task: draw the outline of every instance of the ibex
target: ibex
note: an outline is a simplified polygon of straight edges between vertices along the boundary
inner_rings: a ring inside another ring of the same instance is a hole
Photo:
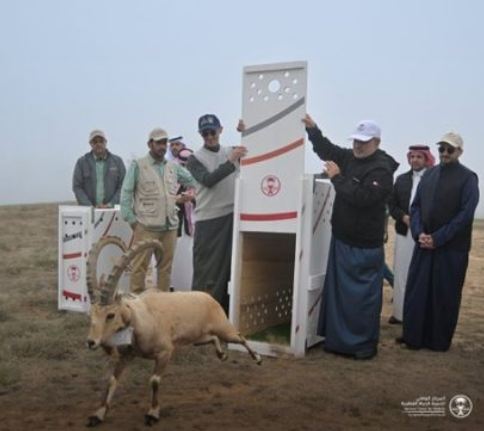
[[[262,362],[261,357],[249,347],[245,339],[241,336],[230,322],[221,306],[209,294],[202,292],[166,292],[150,289],[137,296],[117,294],[117,285],[122,274],[128,267],[135,257],[149,249],[158,249],[162,254],[163,250],[161,243],[155,240],[142,242],[126,252],[121,240],[114,237],[106,237],[98,242],[92,249],[88,258],[87,285],[91,300],[90,327],[87,343],[90,349],[95,349],[100,346],[115,359],[114,371],[110,379],[100,407],[89,418],[87,426],[95,426],[104,421],[121,374],[130,360],[136,356],[155,360],[153,373],[150,379],[151,395],[151,405],[145,417],[145,424],[150,426],[159,420],[160,412],[158,393],[162,374],[177,346],[190,344],[199,345],[213,343],[218,357],[222,361],[227,359],[227,355],[222,349],[220,341],[243,345],[258,365]],[[102,277],[98,284],[96,273],[97,258],[102,248],[108,244],[115,244],[122,248],[124,253],[119,259],[106,280]],[[126,333],[130,336],[123,342],[112,342]]]

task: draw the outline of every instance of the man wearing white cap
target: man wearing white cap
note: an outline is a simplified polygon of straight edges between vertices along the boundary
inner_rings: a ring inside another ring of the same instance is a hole
[[[157,128],[150,133],[148,142],[149,152],[145,157],[133,161],[129,169],[122,187],[121,198],[121,215],[132,226],[134,233],[133,245],[144,240],[157,239],[163,244],[164,252],[161,261],[158,266],[158,278],[157,285],[160,290],[169,291],[172,262],[176,244],[178,223],[178,219],[176,203],[192,198],[177,195],[179,184],[194,187],[195,181],[189,172],[180,165],[165,159],[168,143],[168,136],[165,130]],[[132,264],[135,269],[131,276],[131,291],[138,293],[145,289],[145,275],[153,252],[147,252]]]
[[[468,256],[471,245],[472,226],[475,210],[479,201],[478,176],[458,161],[463,152],[463,141],[460,135],[451,132],[444,135],[437,144],[439,148],[440,164],[428,170],[421,180],[411,207],[410,222],[412,235],[417,245],[414,249],[407,280],[403,318],[403,336],[395,340],[412,349],[426,348],[437,351],[447,351],[451,344],[458,318],[462,290],[468,263]]]
[[[106,147],[107,140],[103,131],[95,129],[91,132],[89,138],[89,143],[92,151],[79,158],[75,166],[73,177],[73,190],[79,205],[93,206],[99,208],[107,208],[119,204],[121,187],[126,172],[124,164],[121,158],[109,152]]]
[[[312,118],[307,115],[303,120],[310,140],[317,155],[327,163],[325,169],[333,185],[336,192],[332,216],[332,236],[320,312],[318,333],[325,337],[324,346],[326,351],[351,356],[357,359],[372,359],[377,353],[382,295],[384,260],[384,248],[383,250],[387,198],[392,191],[393,173],[398,166],[394,159],[379,149],[381,134],[380,129],[374,121],[361,121],[350,138],[353,142],[353,149],[345,149],[333,144],[323,135]]]

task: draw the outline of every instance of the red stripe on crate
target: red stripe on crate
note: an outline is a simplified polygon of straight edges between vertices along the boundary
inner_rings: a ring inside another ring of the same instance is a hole
[[[270,159],[291,151],[296,148],[304,144],[304,139],[300,139],[296,141],[280,148],[276,150],[254,157],[241,159],[240,164],[244,166],[256,163]]]
[[[63,257],[63,259],[72,259],[77,258],[82,256],[82,252],[78,252],[76,253],[64,254]]]
[[[81,298],[81,294],[77,294],[69,291],[63,290],[62,295],[67,299],[77,300],[81,301],[82,297]]]
[[[270,221],[285,220],[290,219],[297,218],[297,212],[296,211],[292,212],[275,213],[263,214],[253,214],[241,213],[239,218],[243,221]]]

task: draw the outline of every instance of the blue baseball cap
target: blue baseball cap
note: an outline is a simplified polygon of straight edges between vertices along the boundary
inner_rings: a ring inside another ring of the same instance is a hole
[[[199,132],[202,132],[206,130],[214,130],[220,128],[221,126],[220,120],[213,114],[205,114],[199,118],[198,123]]]

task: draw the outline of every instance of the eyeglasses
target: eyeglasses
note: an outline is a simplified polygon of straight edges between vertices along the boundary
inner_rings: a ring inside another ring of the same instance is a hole
[[[213,129],[209,129],[201,132],[202,137],[207,138],[205,137],[212,136],[212,137],[215,136],[217,133],[217,131]]]
[[[456,150],[455,147],[440,145],[438,151],[440,152],[438,153],[444,154],[442,153],[447,152],[447,154],[452,155],[455,151]]]

